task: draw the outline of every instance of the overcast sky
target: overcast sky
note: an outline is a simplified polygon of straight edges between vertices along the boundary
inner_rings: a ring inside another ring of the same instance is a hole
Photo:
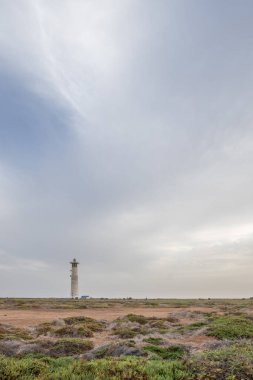
[[[70,295],[69,261],[75,257],[79,260],[80,294],[103,297],[244,297],[253,296],[253,22],[253,2],[248,0],[16,0],[0,0],[0,296],[40,296],[65,297]]]

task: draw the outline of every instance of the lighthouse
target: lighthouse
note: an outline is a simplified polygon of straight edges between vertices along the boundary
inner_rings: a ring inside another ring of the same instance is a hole
[[[78,299],[78,263],[75,258],[74,258],[72,262],[70,262],[71,266],[71,276],[70,274],[71,280],[71,298],[74,299]]]

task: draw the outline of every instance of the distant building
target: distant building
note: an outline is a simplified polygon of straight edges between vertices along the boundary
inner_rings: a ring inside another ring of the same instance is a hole
[[[87,299],[91,297],[88,295],[83,295],[82,294],[81,299]]]
[[[72,262],[70,262],[71,266],[71,276],[70,274],[71,280],[71,298],[76,299],[80,298],[79,297],[78,292],[78,263],[75,258],[74,258]]]

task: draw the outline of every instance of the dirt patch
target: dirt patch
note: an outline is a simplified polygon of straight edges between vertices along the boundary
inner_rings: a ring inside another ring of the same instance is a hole
[[[182,338],[172,339],[171,338],[170,343],[177,344],[184,344],[197,345],[197,346],[207,342],[210,343],[217,342],[217,339],[203,335],[198,335],[200,336],[192,336],[186,337],[188,336],[182,336]]]
[[[18,310],[2,309],[0,312],[0,323],[9,324],[19,327],[27,327],[36,325],[45,322],[49,322],[56,319],[77,316],[84,316],[93,318],[99,320],[113,321],[117,318],[122,317],[130,313],[142,315],[146,317],[154,317],[163,318],[170,314],[186,310],[185,308],[174,308],[170,307],[154,308],[121,308],[114,307],[109,309],[99,309],[71,310]],[[193,312],[196,311],[204,313],[207,313],[211,311],[216,311],[211,307],[188,307],[187,311]]]
[[[103,345],[104,344],[110,343],[114,341],[115,340],[114,336],[113,338],[110,331],[101,331],[103,332],[94,333],[94,336],[91,338],[90,339],[93,343],[95,348]]]

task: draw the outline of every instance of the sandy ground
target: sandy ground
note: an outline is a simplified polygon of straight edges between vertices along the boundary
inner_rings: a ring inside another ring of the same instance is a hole
[[[181,344],[190,345],[190,346],[201,350],[201,345],[204,344],[209,343],[213,343],[217,342],[217,339],[204,335],[199,335],[197,336],[183,336],[180,338],[168,338],[164,337],[164,340],[172,344],[176,345]],[[89,339],[92,340],[95,348],[101,346],[101,345],[110,343],[114,341],[116,337],[112,335],[110,331],[102,331],[104,332],[95,333],[93,337]]]
[[[116,308],[100,309],[68,310],[20,310],[0,309],[0,323],[5,324],[10,324],[17,327],[27,327],[39,324],[39,323],[48,322],[56,319],[74,316],[85,316],[100,320],[112,321],[119,317],[132,313],[142,315],[148,317],[154,316],[157,317],[165,317],[170,314],[177,313],[181,311],[188,311],[192,312],[194,311],[207,312],[214,311],[214,309],[210,307],[170,308],[137,308]]]

